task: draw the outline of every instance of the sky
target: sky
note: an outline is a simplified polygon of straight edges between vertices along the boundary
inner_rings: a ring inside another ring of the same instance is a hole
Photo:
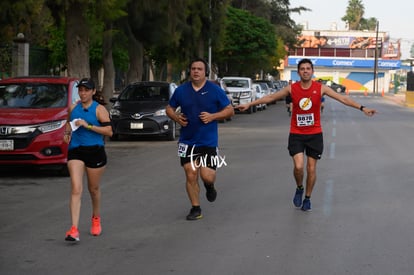
[[[368,19],[374,16],[379,22],[379,31],[387,32],[392,40],[400,39],[401,45],[402,59],[409,58],[411,46],[414,42],[414,1],[410,0],[393,0],[389,1],[373,0],[361,0],[365,9],[364,18]],[[337,30],[345,30],[345,23],[341,19],[346,13],[349,1],[347,0],[290,0],[290,8],[302,6],[312,10],[313,11],[302,12],[301,15],[291,13],[291,18],[298,24],[307,23],[309,29],[329,30],[332,23],[337,23]]]

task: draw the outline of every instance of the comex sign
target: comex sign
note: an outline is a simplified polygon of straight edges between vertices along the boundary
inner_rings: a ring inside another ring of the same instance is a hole
[[[359,68],[373,68],[375,64],[375,60],[371,59],[366,59],[362,60],[356,59],[328,59],[330,58],[324,59],[315,58],[311,59],[312,63],[316,66],[333,67]],[[378,67],[382,69],[399,69],[401,66],[401,60],[378,60]],[[304,58],[300,57],[301,58],[293,57],[289,57],[289,65],[296,65]]]
[[[378,67],[383,68],[388,68],[399,69],[401,66],[401,62],[399,60],[393,61],[388,61],[390,60],[384,61],[385,60],[382,60],[378,61]]]

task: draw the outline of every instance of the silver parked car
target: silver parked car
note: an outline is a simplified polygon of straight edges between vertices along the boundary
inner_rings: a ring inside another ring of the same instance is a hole
[[[256,92],[252,87],[253,82],[251,78],[247,77],[223,77],[220,82],[222,86],[222,89],[224,84],[227,90],[232,96],[233,102],[232,102],[234,107],[241,104],[249,103],[255,100],[256,96],[255,94]],[[252,106],[247,112],[250,114],[256,111],[256,106]]]
[[[253,89],[257,90],[256,91],[256,99],[259,99],[269,94],[269,91],[264,89],[263,90],[263,86],[266,86],[267,88],[267,84],[265,83],[253,83]],[[264,110],[267,108],[267,104],[260,104],[255,107],[259,110]],[[263,84],[265,85],[262,85]]]

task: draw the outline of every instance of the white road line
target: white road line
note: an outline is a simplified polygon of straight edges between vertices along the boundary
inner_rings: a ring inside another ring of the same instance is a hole
[[[329,159],[335,159],[335,142],[333,142],[330,144],[329,153]]]
[[[333,180],[327,180],[325,183],[325,189],[323,201],[323,211],[324,215],[329,216],[330,216],[331,212],[332,201],[333,191]]]

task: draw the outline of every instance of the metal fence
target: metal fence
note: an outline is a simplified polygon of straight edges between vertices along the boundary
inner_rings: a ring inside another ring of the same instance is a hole
[[[37,47],[32,46],[30,47],[29,56],[29,74],[32,75],[49,75],[53,74],[53,70],[49,60],[50,51],[48,49]]]
[[[51,70],[51,66],[49,60],[50,51],[47,49],[34,46],[31,46],[29,50],[29,75],[48,75],[52,74]],[[6,78],[12,76],[13,74],[12,70],[13,66],[13,52],[15,52],[16,44],[11,43],[9,44],[0,44],[0,79]]]

